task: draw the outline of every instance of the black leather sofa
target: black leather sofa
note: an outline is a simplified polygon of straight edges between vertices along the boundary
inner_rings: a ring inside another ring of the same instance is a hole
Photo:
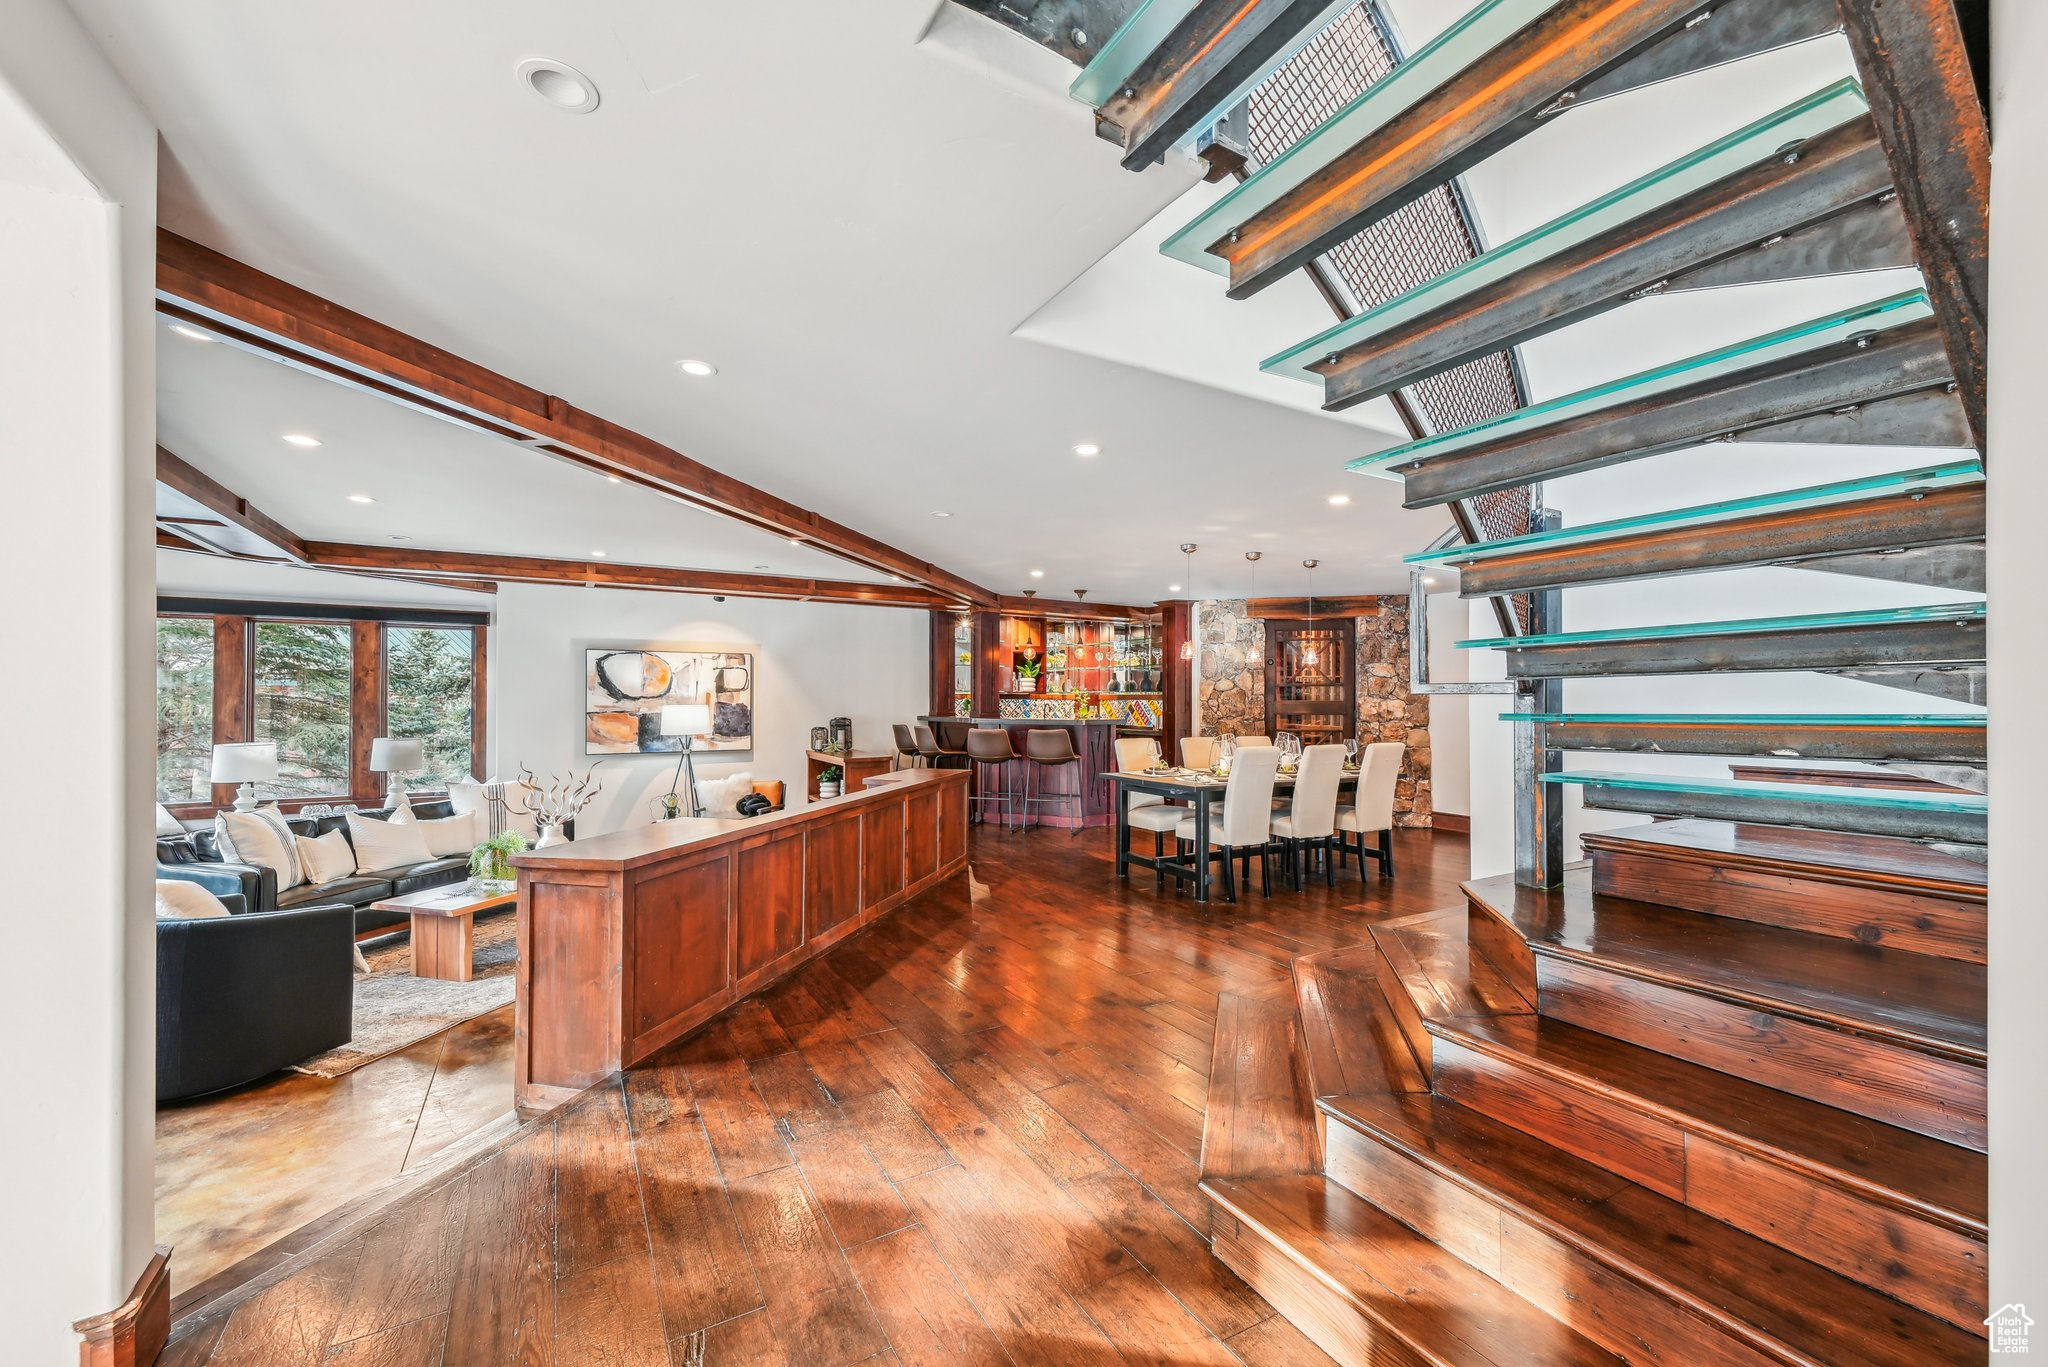
[[[408,926],[405,914],[371,910],[369,903],[467,879],[467,855],[435,859],[419,864],[362,873],[317,886],[304,885],[279,892],[274,871],[256,866],[222,861],[209,828],[178,836],[158,837],[157,877],[197,882],[220,896],[239,895],[249,912],[261,913],[313,905],[345,904],[354,908],[357,933]],[[289,816],[287,822],[297,835],[311,838],[339,829],[347,839],[347,821],[343,815],[312,817]],[[416,817],[427,821],[454,815],[451,804],[444,800],[412,803]],[[364,817],[388,818],[389,808],[355,813]]]
[[[197,1096],[242,1084],[348,1042],[352,1036],[354,909],[346,905],[323,905],[251,913],[237,893],[222,896],[231,916],[157,921],[157,1100],[164,1101]]]

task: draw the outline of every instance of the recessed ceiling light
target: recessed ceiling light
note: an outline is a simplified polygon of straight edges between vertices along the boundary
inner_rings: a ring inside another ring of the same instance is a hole
[[[594,82],[574,68],[560,62],[543,58],[529,58],[519,63],[516,70],[521,81],[535,96],[554,108],[571,113],[589,113],[600,104],[600,94]]]
[[[1083,443],[1075,445],[1073,449],[1075,455],[1086,458],[1098,456],[1103,449],[1099,444],[1091,443]]]
[[[302,433],[287,433],[282,436],[282,440],[291,445],[303,448],[315,448],[322,445],[321,439]]]
[[[348,496],[348,501],[353,503],[366,505],[376,503],[375,497],[361,494],[353,494]]]
[[[608,482],[614,484],[618,484],[622,483],[621,477],[615,474],[607,476]]]
[[[602,550],[592,550],[590,554],[592,558],[602,559],[607,557],[607,553]]]
[[[171,324],[171,329],[174,333],[191,340],[202,342],[211,342],[215,340],[212,335],[198,328],[182,323]]]
[[[788,539],[790,544],[801,547],[805,544],[800,538],[792,537]]]
[[[1168,592],[1180,592],[1182,588],[1181,584],[1173,584],[1168,586]]]
[[[954,515],[948,511],[934,510],[931,515],[937,518],[949,518]]]
[[[892,583],[902,583],[906,581],[900,576],[892,574],[888,577]]]
[[[1034,578],[1044,578],[1045,572],[1039,569],[1034,569],[1030,571],[1030,576]]]
[[[1329,495],[1328,502],[1331,506],[1344,506],[1350,504],[1351,500],[1349,494],[1340,494]]]
[[[676,362],[677,368],[686,374],[695,377],[709,377],[716,374],[717,370],[715,366],[705,361],[693,359],[686,359]]]

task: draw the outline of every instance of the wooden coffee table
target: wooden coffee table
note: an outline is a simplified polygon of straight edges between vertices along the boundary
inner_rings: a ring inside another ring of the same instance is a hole
[[[515,904],[515,892],[481,895],[470,892],[465,884],[430,889],[372,903],[373,908],[410,914],[413,972],[416,977],[469,982],[473,977],[474,916],[479,912]]]

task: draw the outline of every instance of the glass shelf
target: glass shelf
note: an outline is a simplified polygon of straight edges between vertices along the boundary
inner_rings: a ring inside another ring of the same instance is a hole
[[[1847,628],[1948,620],[1983,621],[1988,617],[1986,602],[1976,601],[1887,609],[1853,611],[1713,622],[1694,622],[1605,630],[1469,640],[1456,643],[1460,649],[1505,649],[1730,634],[1777,633],[1836,627]]]
[[[1397,479],[1401,476],[1394,466],[1414,463],[1541,428],[1599,409],[1637,400],[1823,348],[1863,334],[1898,328],[1933,316],[1926,292],[1915,289],[1563,396],[1482,423],[1420,439],[1350,462],[1346,468]]]
[[[1452,546],[1405,556],[1404,563],[1455,568],[1535,548],[1565,547],[1618,534],[1652,528],[1702,526],[1763,510],[1792,510],[1821,507],[1888,491],[1929,490],[1983,482],[1982,462],[1972,459],[1903,471],[1583,525],[1484,543]]]
[[[1264,361],[1263,371],[1320,384],[1323,378],[1309,367],[1331,354],[1348,350],[1425,312],[1436,310],[1463,296],[1695,192],[1734,173],[1774,158],[1791,143],[1806,140],[1868,114],[1868,107],[1857,81],[1843,79],[1454,269]]]
[[[1099,49],[1070,87],[1070,96],[1094,108],[1103,105],[1198,5],[1198,0],[1146,0]]]
[[[1918,790],[1839,787],[1824,784],[1756,782],[1604,771],[1570,771],[1542,775],[1542,782],[1578,786],[1596,785],[1628,790],[1796,800],[1815,805],[1892,809],[1981,816],[1989,810],[1986,795],[1971,793],[1927,792]]]
[[[1894,729],[1917,728],[1985,728],[1987,718],[1981,714],[1604,714],[1578,713],[1503,713],[1499,720],[1599,726],[1664,725],[1813,727],[1818,726],[1868,726]]]
[[[1563,0],[1487,0],[1227,195],[1162,244],[1164,255],[1225,275],[1228,264],[1206,249],[1315,175],[1342,153],[1371,136],[1387,123]]]

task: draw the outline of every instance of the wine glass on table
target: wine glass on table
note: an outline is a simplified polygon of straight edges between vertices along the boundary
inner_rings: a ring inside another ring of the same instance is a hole
[[[1351,768],[1357,767],[1360,750],[1360,745],[1356,737],[1344,739],[1345,765]]]

